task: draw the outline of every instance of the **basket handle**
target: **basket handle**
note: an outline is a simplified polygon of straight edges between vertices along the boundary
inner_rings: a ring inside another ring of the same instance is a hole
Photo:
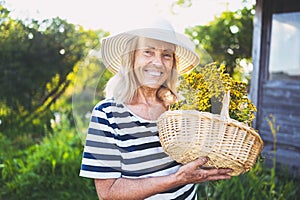
[[[228,120],[230,119],[229,112],[230,96],[230,90],[226,91],[228,92],[225,92],[222,102],[222,107],[220,115],[222,120]]]

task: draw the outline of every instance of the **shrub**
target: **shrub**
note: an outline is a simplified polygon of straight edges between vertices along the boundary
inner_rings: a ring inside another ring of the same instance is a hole
[[[38,144],[33,145],[25,150],[23,155],[19,158],[13,157],[5,161],[2,165],[1,171],[2,173],[2,181],[0,192],[1,197],[8,200],[13,199],[53,199],[57,200],[62,199],[97,199],[97,195],[94,186],[93,180],[89,179],[85,179],[78,176],[81,162],[82,147],[82,143],[75,129],[64,126],[62,127],[56,128],[54,133],[47,136]]]

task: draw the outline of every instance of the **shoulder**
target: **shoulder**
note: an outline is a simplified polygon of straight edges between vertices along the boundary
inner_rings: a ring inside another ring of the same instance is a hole
[[[109,112],[124,108],[123,104],[117,104],[116,101],[112,98],[108,99],[105,99],[100,101],[95,105],[94,110],[95,111]]]

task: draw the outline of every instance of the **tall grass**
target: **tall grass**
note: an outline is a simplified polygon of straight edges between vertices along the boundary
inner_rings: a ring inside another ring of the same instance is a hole
[[[28,146],[28,137],[24,138],[26,145],[15,145],[15,142],[6,137],[0,133],[0,200],[38,200],[43,199],[48,200],[94,200],[98,199],[94,185],[93,180],[83,178],[78,176],[81,162],[82,147],[82,142],[74,127],[64,121],[61,125],[56,127],[52,133],[40,140],[40,142]],[[223,200],[231,199],[248,200],[256,199],[273,200],[296,200],[300,194],[299,189],[300,181],[287,175],[289,173],[275,173],[275,167],[270,169],[265,166],[265,161],[261,156],[256,165],[246,174],[234,177],[230,180],[210,182],[199,184],[198,194],[200,199]],[[19,139],[18,142],[23,142]]]
[[[199,198],[197,199],[224,200],[238,199],[241,200],[256,200],[260,199],[267,200],[294,200],[298,199],[300,194],[299,189],[299,185],[300,181],[291,177],[285,173],[278,175],[272,172],[274,170],[265,167],[263,160],[259,160],[255,166],[247,173],[236,177],[234,177],[230,180],[217,181],[213,182],[208,182],[204,184],[200,184],[198,192]]]
[[[53,134],[50,134],[42,139],[40,143],[31,146],[23,150],[13,149],[14,148],[9,149],[9,155],[1,158],[0,175],[1,179],[0,184],[0,199],[11,200],[21,200],[47,199],[51,200],[82,199],[97,199],[93,181],[89,179],[85,179],[78,176],[81,162],[82,144],[80,139],[74,128],[64,124],[56,128]],[[4,142],[9,146],[9,141]],[[5,151],[2,147],[1,145],[1,151]]]

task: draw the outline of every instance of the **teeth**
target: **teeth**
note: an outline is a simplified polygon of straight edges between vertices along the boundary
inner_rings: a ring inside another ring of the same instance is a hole
[[[152,76],[161,76],[162,72],[152,71],[147,71],[148,74]]]

